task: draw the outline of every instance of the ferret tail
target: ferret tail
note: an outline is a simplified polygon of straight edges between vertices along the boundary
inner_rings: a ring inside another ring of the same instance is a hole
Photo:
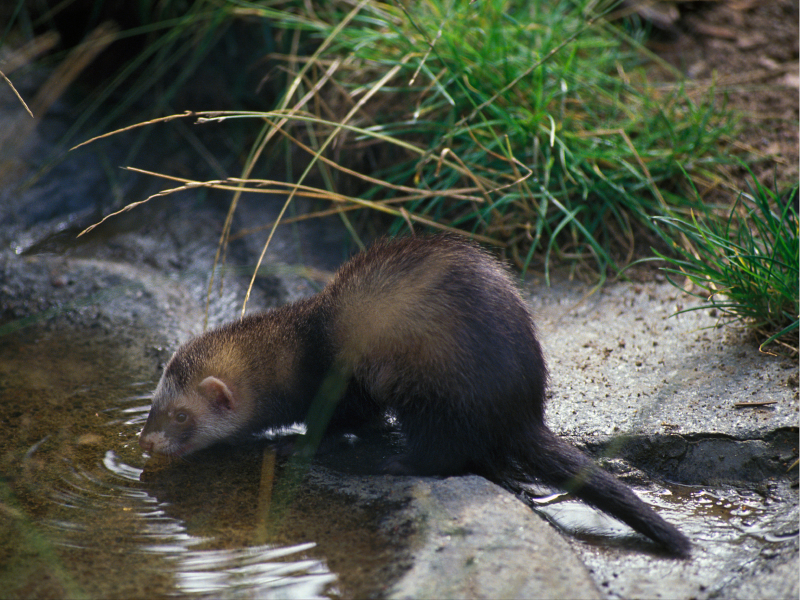
[[[656,512],[636,496],[632,490],[598,466],[589,458],[577,449],[560,439],[546,427],[537,436],[541,443],[536,449],[525,449],[524,463],[532,469],[534,475],[544,482],[567,490],[586,502],[620,520],[663,546],[676,556],[687,557],[691,554],[691,543],[679,530],[659,516]]]

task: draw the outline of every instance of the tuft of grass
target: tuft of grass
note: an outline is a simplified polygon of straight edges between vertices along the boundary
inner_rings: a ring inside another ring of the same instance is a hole
[[[371,102],[361,105],[348,124],[358,129],[336,132],[337,160],[367,156],[371,147],[390,159],[378,162],[372,174],[383,183],[365,186],[361,198],[383,202],[403,196],[396,186],[413,186],[428,193],[422,198],[397,201],[406,213],[496,240],[524,270],[537,258],[547,272],[552,258],[589,266],[596,274],[618,269],[633,259],[637,236],[652,226],[651,217],[668,212],[662,188],[678,190],[686,172],[713,180],[716,166],[725,160],[718,141],[732,131],[733,121],[713,101],[713,91],[693,102],[681,85],[655,85],[649,82],[643,64],[655,60],[634,38],[600,18],[602,2],[582,1],[543,2],[419,0],[410,4],[369,2],[342,28],[343,16],[353,5],[332,1],[304,15],[303,25],[324,40],[325,53],[312,57],[315,71],[324,72],[336,60],[343,61],[328,83],[315,90],[300,72],[292,101],[297,110],[317,116],[319,128],[310,128],[307,121],[293,130],[315,151],[322,149],[339,116],[372,93]],[[669,200],[690,209],[692,200],[676,192]],[[408,217],[395,221],[393,234],[410,225]],[[462,199],[454,199],[447,190],[466,190]]]
[[[662,228],[666,237],[683,242],[671,241],[674,254],[656,253],[669,264],[664,269],[673,285],[706,301],[701,305],[688,310],[716,308],[725,318],[743,323],[760,337],[762,349],[771,345],[781,346],[795,356],[798,351],[798,333],[800,309],[798,302],[798,282],[800,275],[798,264],[798,185],[782,195],[776,185],[770,189],[754,178],[748,194],[741,194],[727,215],[719,216],[708,210],[691,216],[690,220],[673,217],[657,217],[653,220]],[[675,280],[676,276],[682,277],[681,282]]]
[[[687,90],[682,83],[657,85],[648,80],[648,65],[660,62],[641,45],[643,33],[607,23],[603,16],[616,5],[614,1],[576,0],[515,2],[511,0],[414,0],[410,3],[333,0],[327,3],[218,1],[224,19],[268,22],[275,39],[291,40],[291,52],[264,57],[282,63],[289,80],[278,106],[272,111],[206,111],[166,117],[198,118],[198,122],[248,120],[259,127],[240,175],[207,182],[150,173],[181,184],[161,195],[200,186],[229,190],[234,194],[219,246],[244,232],[231,232],[231,217],[242,193],[283,194],[287,198],[278,220],[285,223],[306,217],[283,218],[295,196],[315,197],[328,204],[316,214],[338,214],[356,237],[352,215],[365,209],[395,216],[392,233],[418,226],[461,231],[502,248],[522,270],[542,266],[547,277],[552,262],[565,262],[592,278],[621,269],[664,231],[654,216],[686,215],[703,210],[702,201],[687,184],[720,185],[720,164],[728,160],[726,142],[735,122],[714,98],[713,90]],[[291,183],[251,178],[260,166],[284,159]],[[291,161],[302,156],[298,170]],[[274,228],[278,222],[254,229]]]
[[[519,268],[542,267],[547,277],[552,262],[567,262],[591,277],[601,277],[630,263],[652,223],[651,218],[677,206],[689,210],[691,203],[680,191],[685,173],[704,181],[720,181],[715,168],[725,159],[719,141],[732,131],[733,123],[714,101],[712,89],[695,101],[680,84],[654,85],[647,80],[646,63],[659,62],[641,46],[641,29],[630,34],[602,18],[617,3],[593,0],[530,1],[482,0],[466,3],[447,0],[415,0],[411,3],[337,0],[313,6],[307,3],[203,0],[158,38],[180,43],[191,32],[203,39],[216,39],[234,19],[269,23],[270,39],[290,40],[291,52],[264,57],[283,62],[290,79],[275,111],[219,112],[230,124],[240,119],[256,120],[261,128],[240,175],[230,212],[234,211],[241,193],[264,183],[250,180],[258,165],[285,159],[288,173],[297,173],[292,158],[303,157],[287,205],[301,191],[333,202],[335,207],[322,213],[337,212],[354,235],[358,229],[348,216],[367,207],[395,216],[393,235],[416,224],[462,231],[502,247]],[[170,57],[171,45],[165,42],[154,56]],[[231,232],[227,223],[220,244],[225,245]],[[221,180],[188,185],[231,185]]]

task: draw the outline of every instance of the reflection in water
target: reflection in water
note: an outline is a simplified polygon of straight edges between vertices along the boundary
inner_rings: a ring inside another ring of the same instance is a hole
[[[323,597],[327,586],[337,580],[336,576],[329,571],[323,561],[304,559],[301,555],[317,545],[313,542],[284,547],[267,545],[220,550],[192,550],[193,546],[209,544],[210,540],[188,535],[185,526],[179,521],[168,516],[158,501],[142,490],[127,490],[125,496],[150,506],[137,510],[137,517],[143,521],[144,527],[139,536],[138,551],[163,556],[170,564],[169,571],[173,574],[176,590],[185,596],[223,595],[230,598],[245,595],[252,597],[312,598]],[[138,483],[144,470],[123,463],[114,451],[107,451],[102,464],[114,475]],[[296,561],[287,561],[294,555],[300,555]]]
[[[636,533],[627,525],[615,518],[594,508],[570,494],[561,492],[542,496],[545,490],[550,490],[546,486],[528,485],[519,485],[521,495],[530,506],[552,523],[570,535],[603,546],[629,538],[644,540],[644,536]],[[670,489],[665,488],[655,491],[656,485],[652,484],[652,489],[635,489],[638,496],[670,522],[676,524],[680,529],[687,515],[684,511],[687,507],[685,502],[679,501]]]
[[[115,475],[133,482],[139,482],[143,470],[131,466],[123,463],[119,460],[116,454],[113,450],[108,450],[105,454],[103,461],[104,466]]]
[[[655,563],[647,555],[660,552],[643,537],[624,525],[575,500],[567,500],[534,508],[570,534],[572,545],[609,598],[670,597],[664,592],[671,590],[674,596],[703,598],[726,597],[724,590],[736,577],[743,581],[756,574],[748,571],[759,568],[759,562],[752,557],[777,555],[789,544],[795,545],[798,536],[797,505],[790,509],[774,499],[792,497],[780,488],[789,482],[774,482],[771,489],[750,490],[729,486],[703,487],[671,484],[660,489],[654,484],[648,489],[636,489],[637,494],[669,521],[676,524],[694,543],[690,561],[668,560]],[[616,542],[625,538],[629,540],[624,546]],[[636,545],[640,546],[640,552],[629,552]]]
[[[656,491],[638,489],[637,493],[648,505],[652,506],[663,516],[684,530],[690,528],[698,517],[704,517],[703,529],[690,538],[700,537],[739,546],[743,534],[752,535],[759,530],[753,527],[753,523],[762,523],[769,506],[764,497],[754,492],[732,488],[720,488],[713,490],[696,486],[673,485]],[[637,535],[626,525],[567,495],[555,495],[544,501],[532,499],[535,509],[559,527],[572,535],[589,540],[600,540],[600,544],[607,544],[610,539]]]
[[[324,597],[327,588],[337,579],[321,560],[306,558],[305,553],[316,546],[314,542],[282,547],[267,545],[226,549],[197,549],[198,546],[214,546],[213,539],[190,535],[182,521],[169,516],[166,505],[141,488],[140,480],[143,470],[125,463],[113,450],[107,450],[102,460],[103,469],[92,471],[65,463],[68,468],[62,475],[62,484],[50,494],[60,516],[49,519],[46,523],[56,544],[68,548],[93,551],[105,547],[117,553],[148,555],[147,567],[170,575],[174,592],[186,597],[194,596],[311,598]]]
[[[235,507],[226,530],[219,527],[212,507],[189,505],[187,512],[154,492],[160,490],[143,480],[145,461],[136,439],[148,412],[153,381],[130,375],[131,357],[118,349],[113,339],[92,339],[84,333],[60,337],[46,333],[37,338],[31,328],[21,334],[4,336],[0,345],[0,422],[5,426],[0,441],[0,575],[2,597],[210,597],[319,597],[338,592],[332,585],[338,577],[330,572],[316,547],[305,534],[269,545],[248,547],[253,523],[235,505],[249,500],[233,485],[221,500]],[[201,486],[205,478],[203,465],[195,465],[194,477]],[[197,496],[196,489],[184,484],[185,496]],[[153,372],[150,363],[141,370]]]
[[[327,586],[336,580],[336,576],[330,573],[323,563],[317,560],[302,560],[295,562],[276,562],[276,560],[307,551],[314,547],[314,542],[283,548],[265,546],[225,551],[189,551],[178,557],[176,573],[177,587],[183,594],[193,595],[222,594],[233,596],[246,595],[252,597],[312,598],[322,597]]]

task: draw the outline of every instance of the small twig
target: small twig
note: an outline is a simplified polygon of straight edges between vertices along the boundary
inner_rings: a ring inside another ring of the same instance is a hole
[[[764,401],[754,401],[750,402],[744,401],[735,403],[733,407],[740,408],[748,408],[765,406],[770,405],[777,404],[777,400],[768,400]]]

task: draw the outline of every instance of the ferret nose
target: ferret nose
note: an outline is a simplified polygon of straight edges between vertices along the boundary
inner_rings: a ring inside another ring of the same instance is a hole
[[[140,436],[139,439],[139,444],[142,449],[148,452],[152,452],[153,446],[153,442],[145,439],[144,436]]]

